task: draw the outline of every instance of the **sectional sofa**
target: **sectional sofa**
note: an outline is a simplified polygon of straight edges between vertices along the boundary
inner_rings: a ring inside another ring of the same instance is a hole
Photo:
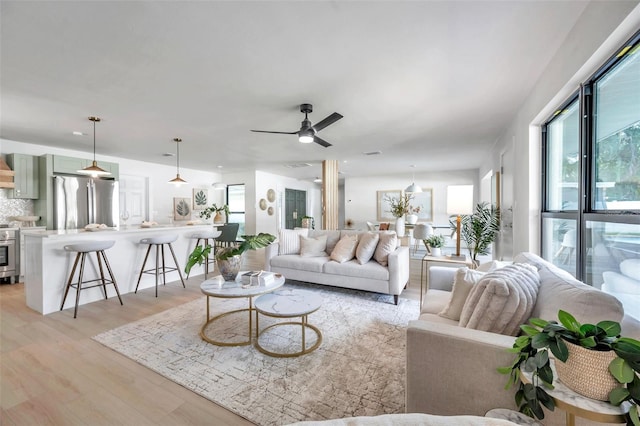
[[[265,249],[265,260],[264,269],[281,273],[288,279],[387,294],[394,296],[394,303],[398,304],[398,297],[409,281],[409,247],[400,246],[394,231],[378,231],[328,230],[285,230],[289,235],[280,233],[279,238]],[[380,241],[376,248],[376,256],[384,239],[394,243],[384,261],[379,255],[379,261],[374,257],[361,264],[358,258],[344,261],[337,261],[331,258],[338,243],[346,236],[357,238],[360,243],[364,235],[379,234]],[[306,255],[300,246],[295,249],[295,238],[312,239],[326,237],[326,244],[312,256]],[[293,242],[294,249],[282,250],[286,239],[290,241],[286,244]],[[389,236],[393,236],[393,240],[388,240]]]

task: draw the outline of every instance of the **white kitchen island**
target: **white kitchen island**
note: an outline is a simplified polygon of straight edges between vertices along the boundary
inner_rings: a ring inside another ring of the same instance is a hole
[[[137,280],[148,245],[138,243],[143,238],[169,234],[178,234],[178,239],[172,244],[182,272],[196,240],[189,238],[192,234],[210,229],[212,225],[176,226],[161,225],[148,228],[136,226],[118,229],[110,229],[94,232],[84,230],[24,231],[25,247],[25,272],[24,283],[27,306],[43,314],[59,311],[64,291],[75,257],[75,253],[64,251],[64,245],[99,240],[114,240],[116,244],[105,252],[111,266],[121,294],[131,293],[135,290]],[[80,291],[80,305],[105,299],[101,286]],[[84,280],[99,277],[95,254],[89,254],[85,267]],[[151,274],[143,274],[138,290],[155,286],[155,277]],[[73,307],[75,303],[75,295],[72,290],[63,308]],[[167,282],[180,280],[177,271],[167,272]],[[204,273],[203,266],[195,265],[191,272],[190,277]],[[145,270],[155,265],[155,250],[151,252]],[[166,266],[173,266],[173,260],[169,250],[165,250]],[[107,286],[107,293],[109,298],[116,296],[114,286]],[[158,297],[162,297],[162,292],[160,288]]]

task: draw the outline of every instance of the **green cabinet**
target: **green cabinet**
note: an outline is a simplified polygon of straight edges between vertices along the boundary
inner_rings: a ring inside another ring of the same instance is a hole
[[[92,160],[58,155],[53,155],[53,173],[58,174],[68,174],[77,175],[79,171],[92,164]],[[97,165],[103,169],[111,173],[109,177],[119,180],[119,165],[116,163],[98,161]]]
[[[39,199],[39,164],[38,157],[31,156],[30,154],[7,154],[7,163],[15,173],[14,180],[15,184],[15,188],[9,192],[9,197],[13,198],[30,199]]]

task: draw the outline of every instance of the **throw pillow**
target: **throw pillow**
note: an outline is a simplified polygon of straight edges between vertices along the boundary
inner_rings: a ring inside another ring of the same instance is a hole
[[[339,240],[331,254],[330,258],[340,263],[346,262],[354,258],[358,242],[358,235],[345,235]]]
[[[486,274],[471,290],[463,307],[460,319],[460,326],[507,335],[517,336],[519,330],[519,326],[528,320],[535,304],[540,283],[539,274],[535,267],[527,264],[513,264]]]
[[[459,321],[463,308],[468,296],[474,285],[478,283],[481,278],[485,276],[485,273],[470,269],[467,267],[457,269],[455,276],[452,290],[452,294],[448,304],[438,315],[452,320]]]
[[[302,228],[300,229],[291,230],[289,229],[284,229],[280,230],[279,235],[279,255],[296,254],[300,254],[300,236],[306,237],[308,234],[308,228]]]
[[[379,234],[379,241],[373,256],[378,263],[383,266],[387,266],[388,262],[388,256],[395,251],[398,241],[397,236],[395,232],[383,232]]]
[[[325,248],[326,250],[327,237],[326,235],[322,235],[314,238],[309,237],[300,236],[300,253],[301,257],[325,257],[326,255]]]
[[[377,246],[379,239],[379,234],[375,233],[368,232],[361,235],[356,251],[356,256],[358,263],[363,264],[367,263],[373,256]]]

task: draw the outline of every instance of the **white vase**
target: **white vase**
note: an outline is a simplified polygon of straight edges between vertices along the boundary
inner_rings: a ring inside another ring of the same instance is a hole
[[[439,257],[442,255],[440,247],[431,247],[431,256],[438,257]]]
[[[417,223],[418,219],[418,215],[414,214],[410,214],[408,215],[407,216],[407,223],[411,225],[415,225]]]
[[[405,235],[405,221],[404,217],[400,217],[396,219],[395,230],[397,234],[398,238],[404,237]]]

